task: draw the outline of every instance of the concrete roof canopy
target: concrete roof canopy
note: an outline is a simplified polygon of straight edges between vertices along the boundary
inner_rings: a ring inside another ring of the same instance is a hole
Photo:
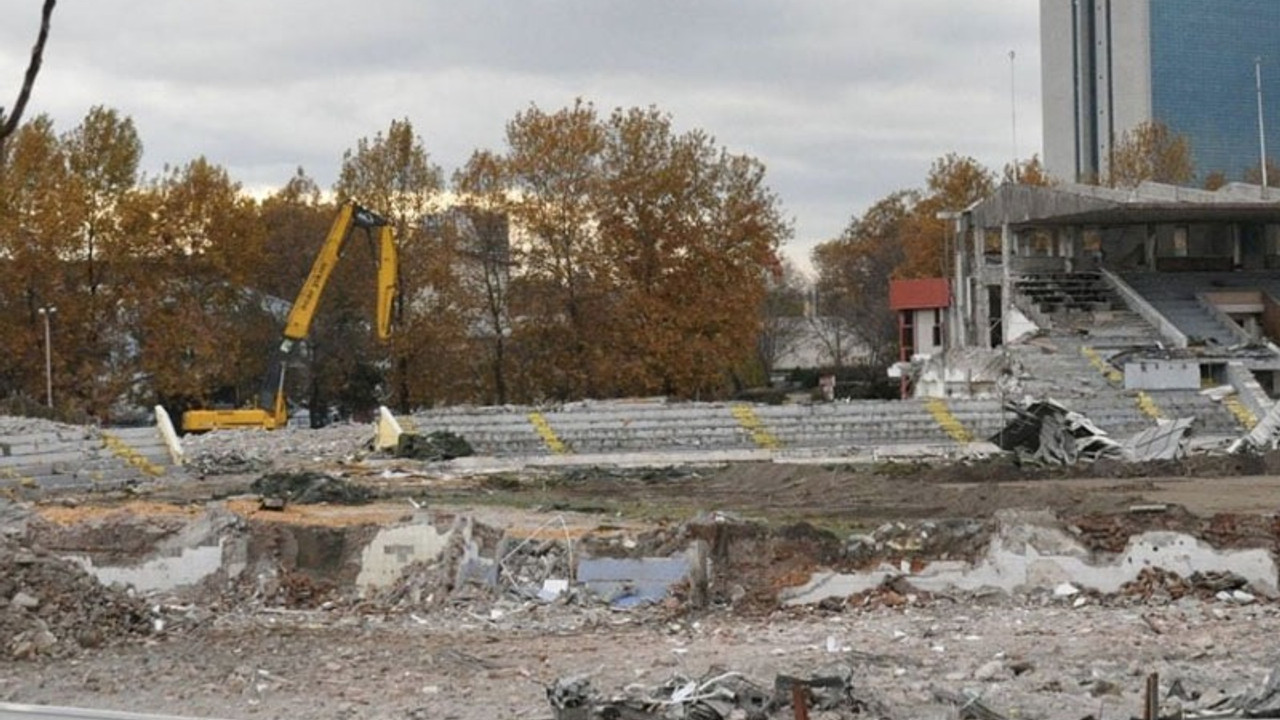
[[[1215,191],[1150,182],[1145,182],[1134,188],[1111,188],[1079,184],[1040,186],[1003,184],[989,197],[967,208],[974,226],[992,228],[1008,224],[1016,228],[1074,225],[1118,225],[1229,220],[1280,223],[1280,190],[1242,183],[1230,183]]]

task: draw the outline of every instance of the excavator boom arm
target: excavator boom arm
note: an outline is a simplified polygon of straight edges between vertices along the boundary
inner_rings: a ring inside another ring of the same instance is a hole
[[[379,259],[377,285],[376,323],[377,335],[380,340],[387,340],[391,334],[392,311],[398,283],[398,258],[391,227],[383,224],[379,233]]]
[[[320,299],[352,228],[359,227],[376,236],[378,257],[376,315],[375,320],[377,336],[381,341],[390,338],[393,306],[398,284],[398,257],[391,227],[387,220],[353,202],[346,202],[341,207],[298,295],[286,318],[283,343],[277,351],[263,389],[259,408],[231,410],[188,410],[183,417],[183,429],[189,431],[200,431],[223,427],[256,427],[271,429],[284,425],[288,420],[284,392],[284,374],[286,362],[293,344],[307,337]]]
[[[353,226],[363,228],[378,236],[377,326],[378,338],[385,340],[390,336],[391,312],[396,290],[398,271],[396,249],[390,225],[385,219],[351,202],[347,202],[341,208],[288,315],[283,334],[288,344],[297,341],[307,336],[322,294]]]

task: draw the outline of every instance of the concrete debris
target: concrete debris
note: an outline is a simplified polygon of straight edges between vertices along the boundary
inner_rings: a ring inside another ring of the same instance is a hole
[[[630,686],[620,695],[605,697],[593,688],[587,676],[576,676],[559,679],[547,688],[547,696],[556,720],[611,720],[617,718],[631,720],[726,720],[732,718],[767,720],[774,718],[810,717],[809,711],[820,713],[822,718],[887,718],[891,716],[883,703],[865,693],[855,693],[850,669],[846,666],[834,666],[806,677],[778,674],[771,689],[738,672],[713,669],[699,678],[676,675],[666,682],[653,687]],[[793,707],[798,700],[804,707]]]
[[[409,433],[399,434],[393,453],[395,457],[429,461],[444,461],[474,455],[473,447],[460,435],[445,431],[437,431],[424,435]]]
[[[1016,416],[999,432],[989,439],[1002,449],[1016,453],[1020,463],[1035,465],[1068,466],[1081,462],[1090,463],[1106,458],[1119,458],[1123,456],[1123,447],[1084,416],[1051,399],[1006,403],[1004,407]]]
[[[1264,452],[1276,449],[1280,444],[1280,402],[1275,402],[1271,408],[1248,433],[1236,440],[1229,446],[1228,450],[1231,454],[1246,452]]]
[[[1236,389],[1231,385],[1221,385],[1201,390],[1200,394],[1216,402],[1220,402],[1229,397],[1237,393]]]
[[[73,563],[40,550],[25,547],[12,540],[0,539],[0,661],[69,657],[112,641],[151,635],[154,631],[154,614],[145,602],[120,590],[103,587],[93,577]]]
[[[240,449],[230,448],[226,449],[210,449],[187,457],[186,466],[192,472],[202,477],[221,475],[248,474],[262,471],[271,466],[270,461]]]
[[[280,472],[264,475],[249,485],[252,491],[266,498],[281,499],[289,503],[306,504],[326,503],[350,505],[364,504],[371,501],[373,494],[369,489],[348,481],[322,473],[307,471],[300,472]]]
[[[1186,457],[1190,435],[1195,421],[1194,416],[1175,420],[1160,421],[1158,425],[1133,435],[1122,444],[1125,459],[1134,462],[1140,462],[1158,460],[1178,460]]]
[[[822,604],[828,601],[852,605],[854,597],[875,597],[885,606],[906,605],[931,593],[1002,591],[1008,593],[1043,592],[1066,602],[1113,594],[1153,598],[1192,594],[1210,601],[1218,591],[1242,589],[1269,597],[1277,596],[1275,563],[1266,547],[1215,547],[1187,533],[1141,528],[1177,524],[1177,513],[1115,518],[1115,542],[1105,541],[1113,530],[1091,525],[1086,517],[1076,518],[1072,526],[1063,526],[1056,518],[1032,513],[1002,513],[994,530],[981,532],[943,553],[926,545],[906,545],[903,552],[888,552],[849,564],[833,560],[826,570],[816,568],[780,590],[777,598],[786,606]],[[1188,578],[1186,588],[1173,589],[1182,577]],[[900,583],[899,587],[885,588],[887,582]]]
[[[1185,577],[1175,572],[1157,567],[1147,567],[1142,570],[1135,579],[1123,585],[1120,590],[1120,595],[1144,600],[1162,602],[1176,601],[1186,597],[1194,597],[1202,600],[1215,599],[1222,601],[1239,602],[1236,598],[1254,598],[1253,594],[1244,590],[1251,584],[1245,577],[1229,571],[1195,572]]]
[[[1280,667],[1273,667],[1268,673],[1260,687],[1232,695],[1223,695],[1216,693],[1203,693],[1186,690],[1180,680],[1171,684],[1165,695],[1161,717],[1172,717],[1192,719],[1203,718],[1280,718]]]
[[[1006,720],[1007,716],[995,711],[986,704],[979,695],[967,692],[957,693],[935,687],[933,694],[936,700],[941,703],[953,706],[957,709],[957,717],[961,720]]]

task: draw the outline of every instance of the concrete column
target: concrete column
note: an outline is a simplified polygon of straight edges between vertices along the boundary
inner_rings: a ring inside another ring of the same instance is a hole
[[[1144,264],[1148,272],[1155,269],[1157,234],[1157,228],[1153,225],[1149,224],[1145,226],[1144,247]]]
[[[967,295],[970,273],[965,266],[966,255],[964,242],[968,232],[969,216],[965,213],[960,213],[955,220],[956,239],[953,246],[954,254],[954,272],[951,289],[951,304],[947,311],[947,333],[949,337],[949,347],[967,347],[969,342],[968,326],[965,320],[965,310],[971,306]]]
[[[975,258],[974,273],[974,301],[969,312],[975,331],[976,344],[981,347],[991,348],[990,328],[988,322],[988,317],[990,312],[988,291],[985,282],[985,261],[984,254],[986,239],[986,232],[983,226],[975,226],[973,234],[973,245]]]
[[[1002,271],[1001,296],[1001,310],[1000,315],[1002,336],[999,341],[1003,345],[1008,334],[1007,330],[1010,319],[1012,303],[1012,277],[1011,266],[1013,245],[1016,240],[1016,235],[1007,222],[1001,226]]]

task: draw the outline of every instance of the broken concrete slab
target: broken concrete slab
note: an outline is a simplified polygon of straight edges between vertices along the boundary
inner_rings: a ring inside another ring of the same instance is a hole
[[[689,578],[694,571],[700,555],[694,548],[686,552],[670,557],[615,558],[611,557],[583,557],[579,559],[576,570],[577,579],[590,593],[617,607],[628,607],[659,602],[668,596],[672,586]]]
[[[1159,568],[1188,578],[1196,573],[1229,572],[1244,578],[1251,589],[1270,598],[1279,595],[1276,560],[1266,548],[1220,549],[1188,534],[1165,531],[1144,532],[1130,538],[1123,552],[1117,554],[1092,552],[1065,528],[1046,518],[1038,520],[1022,513],[1001,515],[997,532],[984,554],[974,561],[944,560],[878,566],[861,572],[818,571],[805,584],[783,590],[778,598],[786,605],[806,605],[867,592],[896,577],[925,592],[996,590],[1007,592],[1038,590],[1051,591],[1064,583],[1104,593],[1117,593],[1125,584],[1137,580],[1144,569]]]
[[[1131,436],[1122,446],[1125,459],[1134,462],[1161,460],[1176,460],[1186,457],[1188,450],[1188,440],[1196,418],[1189,417],[1168,421],[1162,421],[1158,425]]]

